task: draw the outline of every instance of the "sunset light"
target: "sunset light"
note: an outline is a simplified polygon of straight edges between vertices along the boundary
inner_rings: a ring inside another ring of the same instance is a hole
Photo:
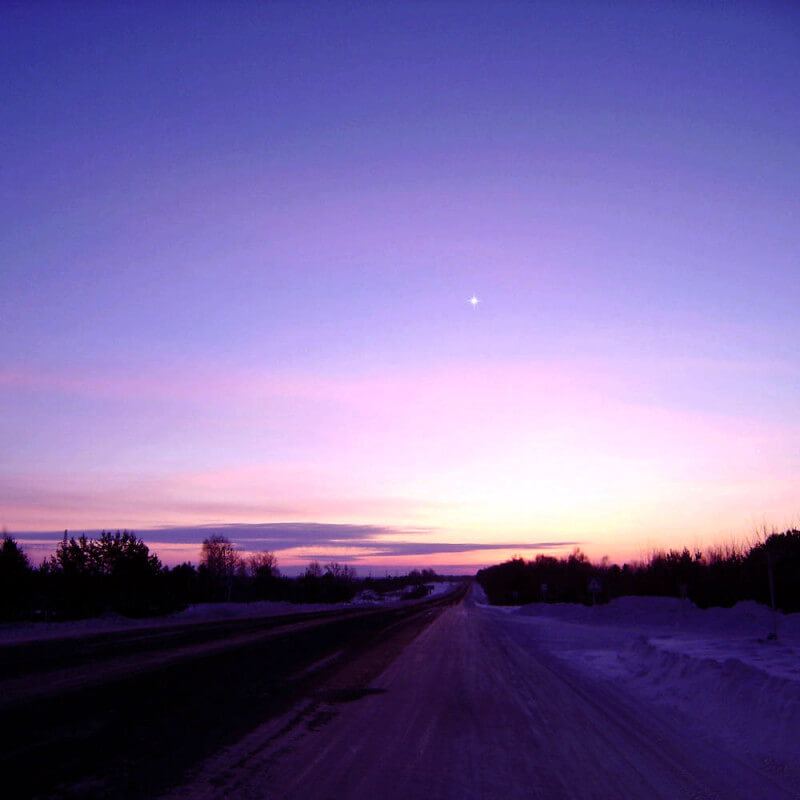
[[[800,799],[800,6],[797,0],[412,0],[220,0],[140,2],[0,2],[0,699],[2,800],[697,800],[796,800]]]
[[[196,557],[208,526],[280,524],[370,525],[407,543],[401,555],[344,548],[332,538],[323,549],[366,570],[434,562],[457,569],[491,563],[509,548],[535,554],[537,541],[625,560],[652,546],[704,545],[747,535],[760,525],[787,526],[800,514],[798,316],[797,226],[790,210],[798,158],[787,64],[796,61],[794,42],[768,15],[728,22],[719,39],[693,15],[705,47],[677,49],[659,34],[667,8],[641,24],[654,37],[645,52],[620,26],[572,28],[566,11],[549,5],[543,21],[510,7],[502,15],[473,8],[443,49],[436,42],[452,24],[445,7],[427,11],[428,34],[416,39],[419,19],[401,8],[353,20],[364,48],[339,67],[345,32],[299,10],[280,20],[278,7],[263,6],[253,27],[199,21],[195,33],[151,25],[131,8],[118,26],[110,9],[90,21],[85,35],[109,42],[101,70],[47,38],[73,23],[66,9],[18,14],[16,40],[47,52],[35,74],[9,62],[8,209],[3,248],[4,351],[0,363],[0,524],[41,556],[63,531],[134,528],[168,561]],[[159,79],[144,55],[167,39],[180,72]],[[481,324],[452,301],[463,285],[492,285],[491,305],[468,293]],[[480,65],[466,54],[493,48],[493,24],[505,33],[502,56]],[[299,532],[297,546],[277,551],[281,564],[301,566],[308,553]],[[700,65],[723,55],[732,72],[714,72]],[[483,549],[432,552],[433,543]]]

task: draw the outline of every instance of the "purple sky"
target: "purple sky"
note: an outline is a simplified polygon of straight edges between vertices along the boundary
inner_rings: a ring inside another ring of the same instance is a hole
[[[695,545],[797,523],[800,510],[800,102],[800,11],[795,3],[462,3],[452,4],[59,4],[7,3],[0,12],[0,154],[0,526],[42,550],[55,531],[131,526],[169,559],[194,558],[208,526],[224,526],[247,549],[247,533],[278,524],[281,564],[334,555],[361,565],[486,564],[541,543],[561,553],[577,542],[592,556],[635,557],[651,546]]]

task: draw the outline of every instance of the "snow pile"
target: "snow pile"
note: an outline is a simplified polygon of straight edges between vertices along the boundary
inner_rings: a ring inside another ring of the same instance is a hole
[[[357,593],[353,598],[352,603],[360,605],[380,605],[384,603],[384,596],[371,590],[364,590]]]
[[[779,764],[780,769],[794,771],[800,734],[800,614],[778,615],[778,641],[768,638],[773,629],[773,614],[770,608],[747,601],[730,608],[699,609],[687,601],[658,597],[624,597],[603,606],[592,607],[564,604],[535,604],[521,607],[502,617],[515,626],[519,637],[538,644],[582,673],[611,683],[618,690],[668,709],[699,735],[711,733],[736,751]]]
[[[365,590],[356,594],[351,603],[359,605],[378,606],[400,601],[408,601],[410,595],[417,589],[417,585],[410,585],[399,589],[381,594],[371,590]],[[428,590],[426,597],[433,597],[453,590],[458,584],[447,581],[424,583]]]
[[[607,604],[595,606],[586,606],[578,604],[558,603],[554,604],[534,603],[520,607],[514,613],[524,616],[542,616],[569,622],[614,625],[628,625],[645,624],[649,626],[668,627],[679,627],[692,613],[699,610],[689,601],[671,597],[620,597]]]
[[[629,641],[641,635],[661,650],[724,662],[729,658],[737,658],[746,664],[778,677],[800,680],[800,614],[777,614],[779,642],[768,641],[773,630],[774,616],[771,609],[751,601],[741,602],[731,608],[710,608],[703,611],[684,599],[660,597],[624,597],[613,600],[609,604],[595,607],[570,604],[531,604],[511,611],[513,615],[567,623],[576,626],[590,626],[596,632],[602,629],[609,633],[614,630]]]
[[[111,613],[99,617],[79,620],[55,622],[13,622],[0,625],[0,643],[5,643],[31,641],[41,639],[68,638],[93,635],[115,631],[132,630],[147,627],[152,627],[163,618],[146,620],[134,619]]]
[[[476,580],[472,585],[471,592],[471,598],[474,603],[481,606],[488,606],[488,598],[484,589]]]
[[[754,636],[763,636],[773,628],[773,612],[769,607],[752,601],[743,601],[730,608],[713,607],[699,612],[693,622],[693,627],[711,630],[723,629],[729,632],[735,631],[743,635]],[[797,614],[785,615],[779,611],[778,616],[779,629],[786,628],[788,632],[800,634],[800,619]]]
[[[747,742],[750,749],[785,758],[795,757],[800,736],[800,681],[777,677],[733,657],[722,661],[666,651],[640,637],[620,654],[620,659],[630,670],[632,681],[643,694],[658,702],[672,706],[698,721],[704,729],[713,731],[731,744]]]
[[[293,604],[287,601],[258,601],[249,603],[226,602],[214,603],[200,603],[192,605],[182,611],[164,617],[172,622],[195,621],[206,621],[253,618],[296,613],[312,612],[337,607],[342,604],[333,605],[317,604]]]
[[[631,597],[619,597],[607,604],[595,606],[561,603],[556,604],[534,603],[512,609],[512,613],[519,615],[555,619],[570,623],[620,626],[633,628],[643,626],[649,630],[656,628],[680,629],[680,631],[758,637],[765,638],[773,631],[773,613],[770,608],[752,601],[743,601],[730,608],[715,607],[703,610],[696,607],[691,601],[669,597]],[[780,636],[800,641],[800,614],[785,615],[778,611],[778,628]]]
[[[457,582],[441,581],[425,584],[430,588],[429,597],[439,595],[455,589],[459,585]]]

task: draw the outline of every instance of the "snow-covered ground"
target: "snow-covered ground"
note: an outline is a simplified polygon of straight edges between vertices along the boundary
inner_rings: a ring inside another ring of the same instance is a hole
[[[204,763],[169,800],[280,800],[337,798],[341,800],[435,798],[439,800],[702,800],[799,800],[800,739],[793,733],[800,715],[792,704],[799,682],[770,675],[743,663],[696,657],[660,649],[649,641],[696,630],[695,642],[714,643],[737,638],[736,624],[727,625],[725,613],[685,612],[699,621],[694,627],[682,621],[684,610],[666,602],[652,599],[626,600],[602,609],[555,607],[502,610],[489,607],[475,585],[464,603],[446,609],[373,681],[360,699],[338,700],[323,696],[267,722]],[[745,638],[752,636],[746,622],[739,619]],[[769,701],[770,687],[780,694]],[[755,707],[754,693],[765,707]],[[733,618],[749,616],[738,609]]]
[[[180,612],[159,617],[132,619],[111,613],[95,618],[63,622],[27,622],[0,624],[0,644],[48,639],[77,637],[105,633],[157,627],[179,626],[196,623],[275,616],[286,614],[311,613],[322,611],[377,607],[403,601],[402,592],[393,592],[382,596],[356,597],[350,602],[331,604],[295,604],[288,602],[259,601],[250,603],[207,603],[195,604]],[[427,584],[432,587],[429,597],[454,589],[458,584],[443,581]]]
[[[415,585],[407,587],[379,595],[371,590],[366,590],[359,593],[352,600],[349,605],[383,605],[408,599],[408,595],[416,589]],[[427,597],[432,597],[448,591],[454,588],[457,584],[447,581],[440,581],[425,584],[429,590]]]
[[[629,642],[633,639],[644,639],[657,651],[687,656],[696,659],[709,659],[722,663],[730,659],[736,659],[770,675],[800,681],[800,614],[786,615],[778,613],[778,641],[769,638],[773,628],[773,613],[768,607],[749,601],[740,603],[732,608],[715,608],[700,610],[688,601],[659,597],[623,597],[603,606],[591,607],[567,604],[534,604],[514,609],[515,615],[569,623],[577,634],[583,625],[607,630],[610,643],[615,633]]]
[[[565,666],[617,686],[618,690],[676,715],[686,725],[687,735],[699,734],[715,736],[734,752],[753,757],[781,772],[796,769],[800,738],[800,614],[778,616],[778,641],[768,638],[774,626],[771,609],[751,602],[738,603],[734,608],[699,610],[686,600],[654,597],[625,597],[596,608],[564,604],[539,604],[494,610],[505,629],[512,628],[521,639],[534,638],[539,645],[565,662]]]

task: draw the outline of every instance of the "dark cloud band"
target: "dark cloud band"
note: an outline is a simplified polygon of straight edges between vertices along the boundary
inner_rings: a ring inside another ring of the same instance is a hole
[[[423,534],[431,534],[436,529],[422,528],[403,528],[375,525],[302,522],[279,522],[275,523],[237,523],[218,525],[186,526],[151,529],[136,532],[144,541],[157,549],[159,544],[199,545],[205,538],[214,533],[225,535],[239,547],[247,551],[264,550],[282,551],[300,548],[345,548],[361,552],[345,554],[303,554],[300,558],[332,559],[354,561],[375,557],[398,556],[419,556],[499,550],[546,550],[578,545],[575,541],[473,543],[469,542],[432,542],[419,538]],[[21,544],[51,541],[59,539],[60,533],[50,532],[19,533],[16,537]],[[387,540],[387,536],[401,536],[409,538]],[[82,531],[71,531],[69,535],[79,535]],[[87,535],[95,535],[99,531],[86,531]]]

